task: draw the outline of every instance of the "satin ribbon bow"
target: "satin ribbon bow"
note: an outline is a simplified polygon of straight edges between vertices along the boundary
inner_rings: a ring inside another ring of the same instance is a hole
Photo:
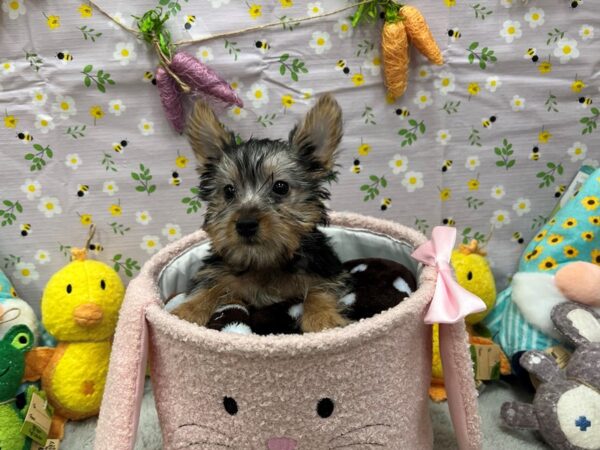
[[[411,256],[418,261],[428,266],[436,267],[438,273],[435,292],[424,320],[426,324],[441,323],[451,324],[458,322],[469,314],[484,311],[486,307],[485,303],[478,297],[460,286],[454,278],[450,264],[450,259],[456,240],[456,228],[439,226],[433,229],[431,239],[416,249]]]

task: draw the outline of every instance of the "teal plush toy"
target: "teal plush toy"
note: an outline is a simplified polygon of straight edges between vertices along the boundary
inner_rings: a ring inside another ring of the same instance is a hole
[[[25,354],[32,348],[34,339],[32,332],[24,325],[18,325],[11,328],[0,341],[0,450],[29,450],[31,446],[31,441],[21,434],[20,430],[23,423],[25,412],[25,407],[21,409],[17,406],[16,394],[21,384],[25,371]],[[30,389],[27,396],[30,397],[32,390]]]
[[[17,292],[5,274],[0,269],[0,339],[14,326],[21,324],[26,325],[32,333],[34,337],[34,343],[37,343],[39,338],[39,322],[33,310],[26,301],[18,297]]]

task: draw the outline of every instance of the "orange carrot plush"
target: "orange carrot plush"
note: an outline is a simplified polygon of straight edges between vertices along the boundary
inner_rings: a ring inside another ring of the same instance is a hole
[[[406,32],[410,39],[412,44],[426,57],[433,63],[439,65],[443,65],[443,58],[440,50],[436,42],[433,37],[428,25],[420,11],[416,7],[406,5],[400,8],[400,13],[404,20]]]
[[[386,22],[383,27],[381,41],[381,45],[384,68],[384,78],[385,84],[388,90],[388,94],[395,98],[401,97],[407,88],[408,80],[408,69],[410,60],[407,33],[403,22],[399,19],[394,22]]]

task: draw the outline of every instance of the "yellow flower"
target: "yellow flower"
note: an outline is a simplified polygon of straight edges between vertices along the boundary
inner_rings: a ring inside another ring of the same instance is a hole
[[[287,94],[281,97],[281,102],[284,108],[290,108],[295,102],[295,101],[291,95]]]
[[[104,117],[104,112],[100,106],[96,105],[90,108],[89,113],[95,121]]]
[[[479,188],[480,183],[478,179],[470,179],[467,184],[470,191],[477,191]]]
[[[255,19],[261,16],[262,14],[262,6],[258,4],[251,4],[249,8],[249,13],[252,19]]]
[[[367,156],[370,152],[372,148],[371,145],[370,145],[366,143],[362,143],[359,147],[358,150],[358,154],[361,156]]]
[[[90,18],[92,15],[92,9],[90,5],[82,4],[81,4],[78,9],[78,10],[80,13],[82,18]]]
[[[549,62],[551,61],[544,61],[540,63],[538,67],[539,72],[542,74],[550,73],[552,70],[552,64]]]
[[[60,18],[59,16],[51,15],[50,16],[46,16],[47,18],[47,23],[48,27],[52,30],[60,27]]]
[[[600,216],[592,216],[589,218],[589,222],[594,225],[596,226],[600,226]]]
[[[451,197],[451,189],[449,188],[445,188],[441,190],[440,191],[440,197],[441,201],[446,201],[450,199]]]
[[[456,4],[456,0],[444,0],[444,4],[449,8],[454,7]]]
[[[551,257],[546,257],[537,267],[541,270],[551,270],[557,267],[557,263],[555,259]]]
[[[547,232],[547,230],[543,230],[537,234],[534,239],[535,241],[539,242],[546,236]]]
[[[109,208],[109,212],[110,212],[112,216],[121,216],[122,212],[122,208],[121,208],[120,204],[111,204]]]
[[[352,81],[355,86],[361,86],[363,83],[364,85],[364,78],[363,74],[359,73],[357,73],[352,76]]]
[[[186,156],[180,155],[176,158],[175,162],[176,166],[180,168],[185,168],[187,165],[189,161],[189,160]]]
[[[91,224],[92,222],[92,215],[90,214],[81,214],[80,217],[80,221],[82,225],[87,226]]]
[[[591,210],[595,210],[598,206],[600,201],[599,201],[598,197],[592,196],[587,196],[589,197],[584,198],[581,203],[582,203],[586,210],[591,211]]]
[[[595,264],[600,266],[600,249],[593,249],[591,253],[591,262]]]
[[[581,236],[584,241],[592,241],[594,238],[594,233],[591,231],[586,231],[582,233]]]
[[[579,252],[575,247],[566,245],[563,250],[564,255],[568,258],[572,258],[576,257],[579,253]]]
[[[563,228],[572,228],[576,226],[578,222],[577,221],[575,218],[569,218],[565,220],[562,225]]]
[[[576,93],[580,93],[586,86],[584,82],[580,80],[576,79],[571,85],[571,90]]]
[[[549,244],[554,245],[556,245],[562,242],[564,238],[563,237],[563,236],[556,234],[552,234],[554,235],[550,235],[547,240]]]
[[[281,3],[282,8],[288,8],[293,6],[293,0],[280,0],[280,5]]]
[[[473,96],[478,94],[480,91],[479,83],[473,82],[468,85],[468,89],[469,95]]]
[[[543,251],[543,247],[541,246],[536,246],[531,252],[525,255],[525,260],[528,261],[534,260],[534,259],[538,258]]]
[[[4,124],[6,128],[12,128],[12,129],[16,128],[17,122],[18,124],[18,119],[13,115],[6,115],[4,119]]]
[[[544,144],[548,143],[548,142],[553,136],[550,132],[546,130],[541,130],[538,135],[538,139],[540,143]]]

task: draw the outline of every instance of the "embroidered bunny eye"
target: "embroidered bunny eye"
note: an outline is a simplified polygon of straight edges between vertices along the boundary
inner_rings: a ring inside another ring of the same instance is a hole
[[[331,416],[334,410],[335,405],[333,401],[329,398],[323,398],[318,402],[317,407],[317,411],[318,415],[322,418],[327,418]]]
[[[223,399],[223,406],[227,413],[233,416],[237,414],[238,410],[238,406],[236,401],[233,398],[225,396]]]

